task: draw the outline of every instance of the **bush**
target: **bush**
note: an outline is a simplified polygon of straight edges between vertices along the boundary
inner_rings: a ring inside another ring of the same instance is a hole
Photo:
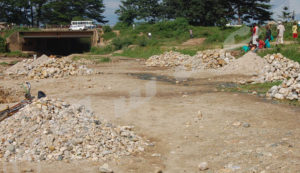
[[[102,55],[112,53],[114,50],[112,46],[110,45],[109,45],[105,47],[92,47],[90,51],[91,53],[92,54],[97,54]]]
[[[129,28],[129,25],[126,23],[122,22],[118,22],[114,27],[115,30],[124,30]]]
[[[142,47],[146,47],[148,43],[147,42],[147,38],[144,36],[143,36],[139,38],[138,41],[138,45]]]
[[[112,32],[112,30],[110,26],[106,25],[102,27],[104,28],[103,29],[104,33]]]
[[[121,50],[123,48],[127,47],[133,43],[132,39],[128,37],[125,37],[123,38],[118,37],[112,40],[112,44],[115,48],[117,50]]]
[[[158,47],[139,47],[132,49],[126,48],[122,53],[118,54],[114,54],[114,56],[121,56],[133,58],[148,58],[154,55],[159,55],[163,53],[163,50]]]
[[[6,52],[6,42],[4,38],[0,37],[0,52],[2,53]]]
[[[105,39],[103,40],[109,40],[117,36],[116,33],[112,32],[106,32],[108,33],[104,33],[102,37]]]

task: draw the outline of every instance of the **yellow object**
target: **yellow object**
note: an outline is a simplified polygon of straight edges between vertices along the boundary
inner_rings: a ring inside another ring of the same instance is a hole
[[[292,30],[294,34],[297,34],[299,32],[297,31],[298,29],[297,25],[293,25]]]

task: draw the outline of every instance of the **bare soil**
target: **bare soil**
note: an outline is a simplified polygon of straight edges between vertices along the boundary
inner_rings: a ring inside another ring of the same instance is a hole
[[[200,45],[204,42],[206,38],[193,38],[195,39],[190,39],[187,41],[181,44],[183,45],[180,46],[195,46]]]
[[[269,100],[252,95],[233,93],[220,92],[216,89],[220,84],[250,77],[239,75],[218,75],[207,72],[191,74],[183,82],[177,83],[173,70],[158,68],[147,68],[142,60],[121,60],[116,62],[90,66],[100,73],[96,75],[73,77],[62,79],[51,79],[35,81],[30,81],[33,89],[32,95],[36,95],[38,90],[42,90],[50,97],[58,97],[68,102],[84,104],[98,115],[120,125],[133,125],[138,134],[151,141],[155,145],[147,147],[143,154],[125,157],[117,161],[105,161],[100,163],[88,162],[16,163],[0,163],[0,172],[74,172],[98,172],[99,166],[106,162],[117,173],[122,172],[154,173],[160,170],[169,173],[184,172],[188,173],[199,172],[198,163],[207,162],[209,169],[202,172],[269,172],[280,173],[284,172],[291,173],[300,172],[300,130],[299,126],[300,120],[300,111],[299,107],[276,104]],[[0,85],[9,88],[14,88],[24,80],[1,80]]]

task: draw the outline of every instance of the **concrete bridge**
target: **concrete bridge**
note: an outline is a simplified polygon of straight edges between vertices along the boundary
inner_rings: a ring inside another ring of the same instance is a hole
[[[17,32],[11,35],[7,40],[10,51],[28,51],[40,53],[51,54],[61,54],[61,55],[73,53],[80,53],[88,51],[91,47],[100,45],[100,36],[99,31],[95,29],[96,30],[80,31],[67,31],[63,30],[49,31],[35,31]]]

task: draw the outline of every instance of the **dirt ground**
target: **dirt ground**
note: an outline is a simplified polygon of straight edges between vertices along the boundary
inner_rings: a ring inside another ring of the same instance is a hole
[[[68,102],[84,104],[98,115],[120,125],[135,125],[135,131],[144,138],[151,141],[154,145],[148,146],[143,154],[125,157],[117,161],[106,161],[102,163],[80,162],[22,163],[0,163],[0,172],[96,172],[103,163],[108,163],[115,173],[137,172],[142,173],[155,173],[160,170],[167,173],[190,173],[199,172],[198,165],[202,162],[207,162],[209,169],[202,172],[217,173],[237,172],[280,173],[295,173],[300,172],[300,130],[299,126],[300,120],[300,108],[286,105],[276,104],[269,100],[251,95],[236,93],[219,92],[217,88],[220,84],[236,80],[247,76],[222,75],[216,76],[207,72],[185,75],[186,78],[179,77],[172,70],[157,68],[147,68],[141,60],[123,60],[119,62],[108,63],[91,66],[100,74],[89,76],[72,77],[63,79],[51,79],[35,81],[30,81],[33,89],[32,94],[36,95],[38,90],[42,90],[50,97],[58,97]],[[16,80],[1,79],[0,86],[6,87],[18,90],[18,84],[24,81],[24,79]],[[179,84],[176,80],[182,80]]]

